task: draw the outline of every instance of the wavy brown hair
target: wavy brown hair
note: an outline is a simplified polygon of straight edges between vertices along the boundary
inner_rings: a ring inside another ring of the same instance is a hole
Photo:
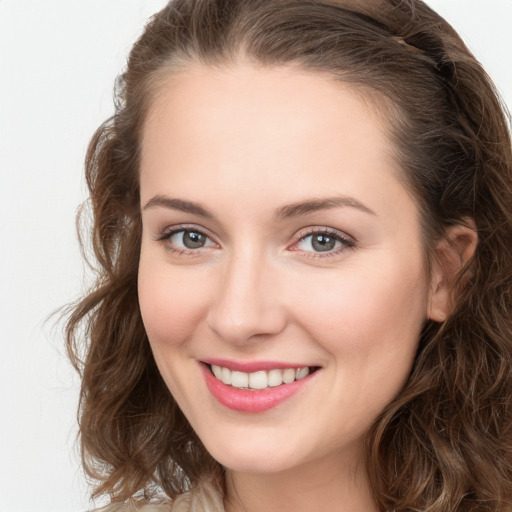
[[[222,470],[202,446],[167,389],[155,365],[141,319],[137,297],[137,277],[141,230],[139,195],[139,160],[141,132],[149,105],[158,89],[161,78],[195,61],[207,66],[230,65],[246,58],[262,66],[295,65],[309,71],[322,73],[362,91],[385,121],[406,186],[413,194],[421,211],[424,241],[427,257],[448,227],[473,218],[480,240],[469,272],[460,275],[459,293],[453,313],[442,325],[428,321],[423,330],[416,359],[406,387],[377,419],[367,436],[367,468],[375,500],[382,511],[504,511],[512,508],[512,161],[509,122],[491,81],[450,25],[419,0],[174,0],[152,18],[131,51],[127,68],[117,83],[116,113],[95,132],[86,156],[86,174],[93,214],[92,245],[97,264],[96,282],[90,293],[74,306],[67,324],[67,343],[73,363],[83,376],[79,413],[81,444],[85,470],[96,482],[95,496],[106,493],[119,502],[141,493],[148,499],[159,490],[173,498],[207,477],[222,482]]]

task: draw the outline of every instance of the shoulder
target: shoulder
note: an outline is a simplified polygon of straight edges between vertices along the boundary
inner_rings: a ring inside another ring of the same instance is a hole
[[[113,503],[98,509],[92,510],[87,512],[193,512],[202,512],[203,509],[192,508],[192,495],[189,493],[185,493],[177,498],[174,502],[156,503],[133,502],[125,503]],[[209,512],[209,507],[204,510]]]
[[[135,503],[114,503],[101,508],[90,511],[88,512],[172,512],[174,509],[170,503],[153,504],[145,503]]]
[[[172,503],[168,501],[159,503],[148,503],[132,501],[125,503],[113,503],[105,507],[90,512],[224,512],[222,494],[217,487],[211,484],[204,482],[193,490],[180,495]]]

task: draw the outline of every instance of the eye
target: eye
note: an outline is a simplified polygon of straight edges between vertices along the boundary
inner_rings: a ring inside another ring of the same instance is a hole
[[[326,256],[335,255],[340,253],[348,248],[352,247],[356,244],[353,240],[345,236],[338,231],[324,228],[317,228],[312,232],[310,229],[309,233],[301,234],[301,238],[298,241],[291,249],[305,252],[317,257],[322,256],[322,252]]]
[[[197,231],[186,230],[182,230],[173,234],[168,240],[172,243],[178,247],[182,248],[191,249],[197,249],[205,246],[209,240],[205,235]]]
[[[167,248],[173,251],[181,252],[192,251],[216,245],[206,234],[196,229],[175,228],[162,234],[157,240],[160,241],[165,242]]]
[[[327,252],[332,250],[341,246],[341,242],[334,237],[334,236],[322,233],[318,233],[320,234],[309,235],[300,240],[297,247],[303,250],[319,252]]]

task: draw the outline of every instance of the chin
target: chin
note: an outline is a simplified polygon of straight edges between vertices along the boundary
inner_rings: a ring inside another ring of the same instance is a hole
[[[226,468],[236,472],[266,474],[283,472],[300,465],[311,458],[294,443],[285,444],[281,441],[270,439],[263,434],[251,440],[251,436],[243,436],[235,441],[234,436],[221,441],[217,439],[208,439],[204,441],[205,446],[214,459]]]
[[[221,439],[217,436],[207,436],[200,436],[205,447],[214,459],[227,469],[245,472],[270,472],[279,471],[283,465],[281,461],[286,459],[283,455],[282,450],[278,450],[267,443],[263,443],[261,438],[258,443],[251,443],[249,438],[246,436],[237,437],[232,435]]]
[[[277,457],[268,455],[264,457],[257,453],[248,453],[244,451],[243,453],[230,453],[216,454],[212,454],[217,461],[224,467],[229,470],[240,473],[263,474],[268,474],[279,473],[290,469],[295,466],[294,462],[289,460],[284,461],[281,456]]]

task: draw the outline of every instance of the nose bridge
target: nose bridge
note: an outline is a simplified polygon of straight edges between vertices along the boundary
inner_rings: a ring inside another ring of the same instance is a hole
[[[208,320],[210,327],[225,340],[233,342],[243,342],[257,335],[265,335],[276,334],[284,328],[285,320],[284,312],[280,306],[279,299],[276,295],[272,280],[277,277],[269,258],[261,251],[251,250],[247,247],[243,250],[235,252],[225,259],[223,269],[219,277],[216,295],[209,311]]]

